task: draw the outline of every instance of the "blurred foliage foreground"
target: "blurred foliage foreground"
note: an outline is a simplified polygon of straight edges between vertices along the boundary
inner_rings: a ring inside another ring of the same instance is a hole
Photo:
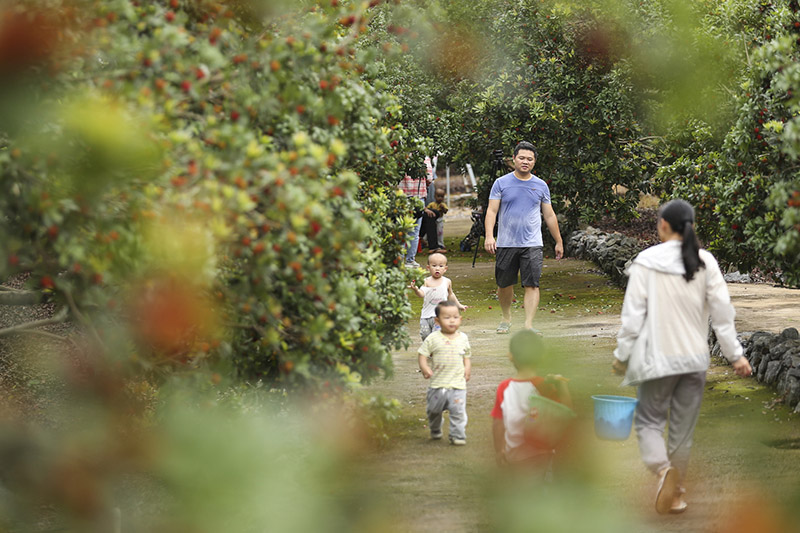
[[[574,222],[608,214],[628,217],[640,191],[685,197],[696,204],[704,238],[723,263],[777,270],[787,284],[798,284],[800,189],[797,179],[798,9],[796,1],[696,3],[684,9],[669,1],[586,3],[538,1],[424,2],[405,8],[394,2],[310,1],[40,0],[0,3],[0,281],[0,306],[41,303],[47,312],[26,322],[4,319],[0,329],[3,396],[0,418],[0,528],[12,530],[108,530],[123,520],[126,530],[166,531],[319,530],[386,529],[386,523],[347,503],[362,499],[338,472],[359,454],[361,443],[380,442],[398,407],[394,401],[359,396],[358,385],[391,372],[390,350],[408,342],[403,326],[411,313],[404,291],[412,274],[399,268],[413,206],[395,187],[403,173],[418,173],[422,154],[442,153],[471,162],[485,175],[492,148],[508,150],[522,136],[542,146],[539,170],[552,185],[557,208]],[[730,73],[699,90],[659,75],[658,53],[684,58],[686,42],[739,51],[740,56],[700,57],[689,66],[716,64]],[[424,6],[457,23],[433,60],[446,79],[428,77],[416,52],[431,42],[412,28],[415,10]],[[693,97],[708,109],[708,90],[723,96],[717,121],[669,112]],[[669,122],[667,134],[651,135],[647,110],[659,109]],[[295,405],[286,392],[301,387],[310,405]],[[683,15],[699,22],[684,34]],[[611,194],[620,183],[628,192]]]
[[[390,350],[408,342],[403,328],[411,309],[403,295],[409,276],[398,264],[412,220],[409,201],[395,190],[400,177],[418,161],[410,156],[418,147],[398,121],[400,107],[384,83],[362,81],[375,67],[375,50],[361,39],[376,4],[302,3],[83,1],[0,2],[0,280],[27,280],[25,288],[2,287],[0,303],[52,305],[52,316],[0,328],[0,338],[13,334],[15,344],[3,344],[4,376],[18,354],[35,353],[50,377],[6,382],[0,420],[0,529],[23,530],[58,528],[108,531],[117,514],[127,517],[125,531],[238,531],[256,529],[311,531],[347,518],[327,497],[340,458],[336,432],[352,431],[372,443],[397,407],[395,402],[346,394],[368,380],[391,372]],[[312,398],[338,404],[330,413],[311,416],[309,407],[289,406],[284,394],[299,386]],[[33,328],[62,321],[55,333]],[[125,498],[124,490],[139,486],[138,498]],[[143,513],[119,502],[148,506]],[[52,389],[30,391],[44,380]],[[379,49],[388,56],[395,52],[389,44]]]

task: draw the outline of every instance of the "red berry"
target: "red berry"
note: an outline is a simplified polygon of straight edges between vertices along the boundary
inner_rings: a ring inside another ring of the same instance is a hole
[[[181,88],[183,91],[188,93],[191,89],[192,85],[190,84],[192,83],[187,80],[186,80],[181,83]]]
[[[169,22],[173,22],[175,18],[175,13],[171,11],[168,11],[165,15],[166,20]]]

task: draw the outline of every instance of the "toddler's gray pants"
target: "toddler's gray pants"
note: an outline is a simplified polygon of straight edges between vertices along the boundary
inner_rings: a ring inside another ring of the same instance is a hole
[[[449,439],[466,439],[465,429],[468,419],[466,411],[466,389],[436,388],[429,388],[427,392],[427,415],[431,434],[436,434],[442,432],[443,415],[443,411],[448,410],[450,423],[449,426]]]

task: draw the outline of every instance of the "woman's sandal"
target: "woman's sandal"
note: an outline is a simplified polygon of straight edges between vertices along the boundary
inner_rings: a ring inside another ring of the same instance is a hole
[[[684,501],[682,501],[678,506],[672,507],[670,508],[669,513],[672,514],[680,514],[686,511],[688,507],[688,504]]]
[[[688,503],[681,499],[679,504],[677,506],[673,505],[668,512],[671,514],[680,514],[686,511],[688,507]],[[682,498],[686,491],[683,487],[679,487],[676,492],[676,496],[678,496]]]
[[[669,512],[675,495],[679,489],[678,485],[680,480],[679,472],[675,467],[669,466],[661,474],[657,490],[655,502],[656,511],[660,514],[665,514]]]

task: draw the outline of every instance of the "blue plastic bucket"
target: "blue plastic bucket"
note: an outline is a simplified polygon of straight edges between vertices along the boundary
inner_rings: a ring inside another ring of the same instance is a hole
[[[632,426],[634,413],[638,400],[630,397],[607,395],[593,395],[594,405],[594,426],[597,437],[604,440],[625,440],[629,437]]]

